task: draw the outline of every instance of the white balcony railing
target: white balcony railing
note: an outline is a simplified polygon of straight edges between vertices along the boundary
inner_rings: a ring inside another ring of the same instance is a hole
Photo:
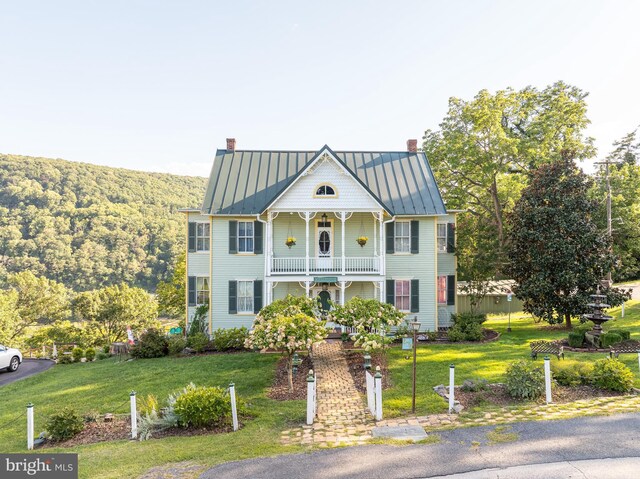
[[[344,257],[344,272],[349,274],[368,273],[380,273],[381,269],[380,257]],[[271,274],[304,274],[307,272],[306,259],[294,257],[273,257],[271,260]],[[342,274],[343,270],[342,257],[310,257],[308,270],[309,274],[324,273]]]

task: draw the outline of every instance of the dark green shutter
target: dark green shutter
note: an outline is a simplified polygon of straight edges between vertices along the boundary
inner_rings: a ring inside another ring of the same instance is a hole
[[[395,236],[395,222],[391,222],[386,224],[386,241],[385,239],[386,247],[386,254],[393,254],[395,251],[395,244],[394,240]]]
[[[237,221],[231,220],[229,223],[229,254],[237,254],[238,250],[237,233]]]
[[[414,220],[410,222],[411,246],[411,254],[419,254],[419,221]]]
[[[456,287],[455,276],[453,275],[448,275],[447,278],[447,305],[455,305],[456,293]]]
[[[263,224],[258,221],[254,221],[254,254],[263,254]]]
[[[188,276],[188,305],[191,306],[196,306],[197,301],[196,286],[196,277],[192,276]]]
[[[229,281],[229,314],[237,314],[237,281]]]
[[[193,223],[191,221],[188,225],[188,251],[191,252],[195,252],[196,250],[196,233],[197,223]]]
[[[259,280],[255,280],[253,284],[254,290],[253,292],[254,296],[254,313],[259,313],[262,308],[262,299],[263,281]]]
[[[388,304],[395,305],[395,281],[393,280],[386,280],[386,301]]]
[[[413,279],[411,282],[411,288],[410,295],[411,293],[410,304],[410,312],[419,312],[419,280]]]
[[[454,253],[455,251],[455,224],[453,223],[448,223],[447,226],[447,253]]]

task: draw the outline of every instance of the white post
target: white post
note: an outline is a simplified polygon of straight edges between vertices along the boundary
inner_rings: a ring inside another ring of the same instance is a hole
[[[375,387],[375,412],[376,410],[375,417],[376,421],[381,421],[383,416],[382,409],[382,375],[380,371],[380,367],[376,365],[376,373],[374,377]]]
[[[550,360],[549,356],[545,356],[544,361],[545,384],[546,398],[546,403],[548,404],[552,402],[551,387],[551,379]]]
[[[52,358],[55,359],[56,359],[58,355],[57,348],[56,344],[54,342],[53,347]]]
[[[235,384],[230,382],[229,387],[229,391],[231,403],[232,414],[232,418],[233,430],[236,431],[238,430],[238,422],[237,409],[235,389]]]
[[[310,370],[307,377],[307,410],[306,425],[312,425],[314,421],[315,415],[315,377],[312,370]]]
[[[305,269],[306,275],[309,275],[309,230],[310,212],[305,212],[305,228],[306,240],[305,244],[306,246]]]
[[[621,318],[624,318],[625,316],[625,303],[623,302],[621,306]]]
[[[640,369],[640,350],[638,353],[638,357],[639,367]]]
[[[346,282],[344,281],[340,281],[340,305],[342,305],[342,307],[345,303],[345,296]]]
[[[136,440],[137,436],[137,418],[136,395],[136,391],[131,391],[130,395],[131,425],[131,438]]]
[[[377,228],[376,221],[378,218],[377,219],[377,214],[374,213],[373,215],[374,219],[373,229],[374,245],[374,257],[378,256],[377,255]]]
[[[345,212],[341,212],[340,216],[341,222],[341,244],[342,268],[341,268],[343,277],[345,274],[346,269],[345,266],[345,230],[346,214]]]
[[[306,297],[310,297],[310,281],[305,281],[305,291]]]
[[[28,403],[27,406],[27,450],[33,450],[34,446],[34,412],[32,403]]]
[[[449,413],[453,413],[452,412],[454,408],[454,385],[455,367],[452,363],[450,366],[450,376],[449,397]]]

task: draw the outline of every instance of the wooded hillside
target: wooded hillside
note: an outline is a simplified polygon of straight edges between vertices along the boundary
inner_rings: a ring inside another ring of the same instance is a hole
[[[176,211],[183,207],[197,207],[201,204],[206,184],[206,178],[142,172],[52,159],[0,154],[0,282],[4,281],[7,273],[26,270],[61,282],[78,292],[124,282],[154,291],[159,280],[166,278],[175,257],[184,245],[184,216]]]

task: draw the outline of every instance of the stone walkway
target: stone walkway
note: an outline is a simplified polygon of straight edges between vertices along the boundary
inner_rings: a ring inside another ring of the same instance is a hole
[[[372,416],[367,410],[363,399],[355,387],[340,341],[328,341],[315,346],[313,350],[313,360],[317,381],[317,418],[312,426],[306,426],[282,432],[281,440],[285,444],[298,443],[323,447],[342,444],[365,444],[371,437],[371,428],[376,424]]]

